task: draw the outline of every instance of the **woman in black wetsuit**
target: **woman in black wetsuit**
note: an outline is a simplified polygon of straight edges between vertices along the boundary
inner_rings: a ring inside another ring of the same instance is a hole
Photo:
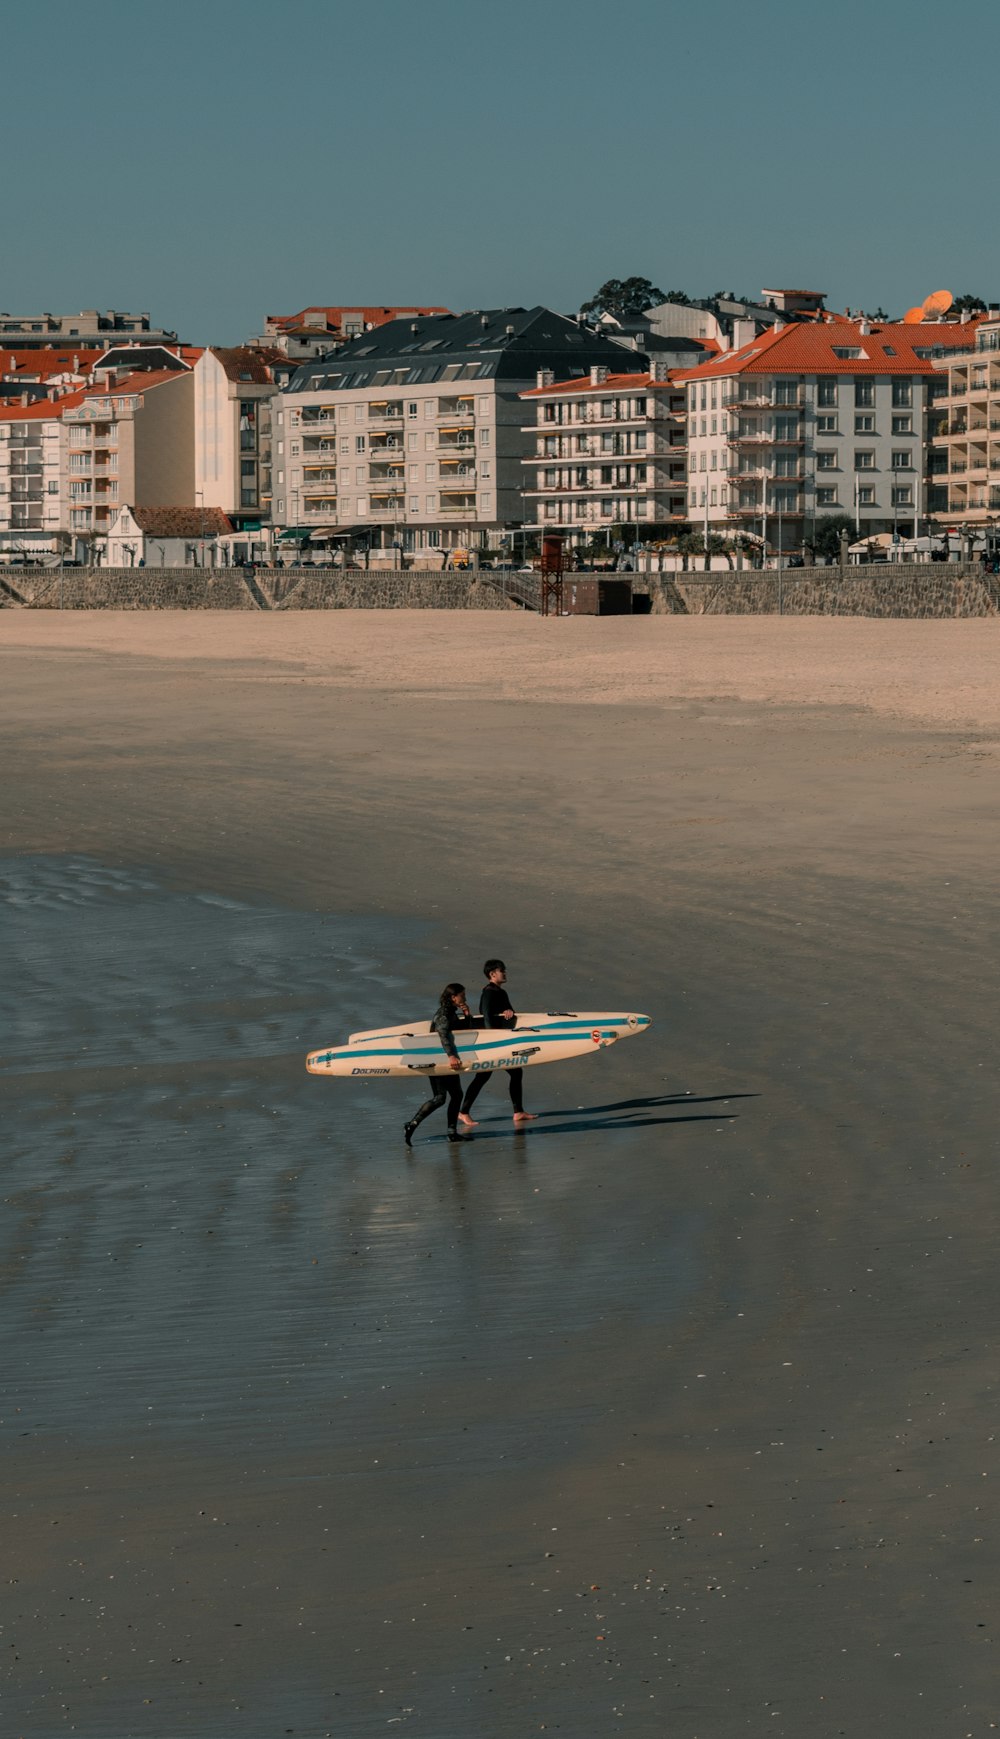
[[[457,1132],[457,1122],[462,1100],[462,1088],[460,1074],[461,1063],[453,1035],[454,1031],[478,1028],[483,1022],[472,1017],[467,1004],[465,987],[458,983],[449,983],[442,992],[439,1005],[431,1021],[430,1030],[438,1035],[454,1073],[448,1076],[429,1078],[434,1094],[421,1105],[415,1115],[404,1127],[404,1136],[407,1146],[412,1145],[413,1134],[419,1124],[447,1101],[448,1141],[455,1143],[472,1139]]]

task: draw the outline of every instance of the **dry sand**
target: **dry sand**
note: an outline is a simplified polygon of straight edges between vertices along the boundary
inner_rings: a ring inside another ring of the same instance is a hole
[[[494,615],[57,616],[0,615],[4,748],[0,771],[11,1046],[0,1082],[7,1132],[0,1344],[4,1394],[11,1733],[197,1739],[290,1732],[362,1739],[396,1725],[435,1739],[514,1739],[544,1729],[584,1739],[987,1735],[996,1721],[995,1342],[1000,1286],[995,1254],[998,809],[994,624],[651,619],[552,623]],[[540,1123],[513,1137],[496,1082],[475,1144],[454,1155],[428,1126],[411,1159],[400,1148],[405,1089],[311,1082],[301,1052],[356,1025],[426,1006],[441,980],[505,953],[521,1006],[637,1006],[655,1015],[653,1032],[579,1067],[528,1072]]]
[[[778,705],[841,705],[871,709],[881,715],[1000,729],[1000,622],[791,618],[690,618],[676,617],[542,620],[531,614],[354,611],[256,615],[172,612],[47,614],[9,611],[0,616],[0,644],[16,649],[92,651],[154,658],[251,662],[259,672],[265,660],[335,684],[435,695],[620,704],[726,697]]]

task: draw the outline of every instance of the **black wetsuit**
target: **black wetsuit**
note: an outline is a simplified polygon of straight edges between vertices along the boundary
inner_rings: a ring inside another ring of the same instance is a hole
[[[503,986],[487,982],[480,996],[480,1010],[485,1028],[511,1032],[516,1028],[517,1018],[508,994]],[[468,1115],[479,1094],[489,1079],[492,1071],[478,1072],[467,1089],[461,1104],[461,1113]],[[523,1112],[523,1070],[519,1068],[508,1069],[510,1099],[515,1113]],[[511,1011],[514,1018],[504,1019],[504,1011]]]
[[[456,1070],[446,1076],[429,1078],[434,1095],[422,1104],[411,1120],[410,1129],[414,1128],[448,1100],[447,1122],[449,1131],[455,1133],[462,1100],[461,1076]],[[453,1031],[477,1028],[481,1023],[472,1017],[464,1017],[453,1007],[447,1008],[442,1004],[437,1009],[428,1029],[439,1037],[449,1058],[457,1058],[459,1054],[453,1038]]]

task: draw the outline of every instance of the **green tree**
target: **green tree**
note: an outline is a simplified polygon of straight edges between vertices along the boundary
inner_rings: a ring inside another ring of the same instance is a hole
[[[959,312],[985,312],[988,304],[980,297],[967,293],[954,299],[952,307]]]
[[[851,516],[843,512],[822,517],[816,521],[815,530],[811,543],[815,555],[825,557],[829,560],[838,561],[840,556],[840,542],[841,532],[846,532],[850,538],[856,529]]]
[[[663,292],[654,286],[648,278],[634,276],[623,280],[613,278],[604,283],[590,300],[582,304],[580,310],[581,314],[606,314],[618,320],[633,318],[660,304],[666,299]]]

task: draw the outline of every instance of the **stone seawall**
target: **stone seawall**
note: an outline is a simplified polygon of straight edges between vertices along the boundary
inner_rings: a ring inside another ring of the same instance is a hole
[[[241,569],[143,568],[84,570],[71,568],[35,570],[0,568],[0,606],[46,609],[175,610],[262,610],[467,608],[508,609],[517,607],[505,594],[502,583],[471,573],[428,574],[383,570],[337,572],[308,569],[264,569],[245,576]]]
[[[537,580],[499,574],[402,572],[397,570],[339,571],[309,569],[263,569],[246,576],[238,569],[0,569],[0,608],[146,610],[512,609],[538,607]],[[1000,615],[1000,578],[983,574],[980,564],[902,564],[889,568],[810,568],[784,571],[633,576],[636,601],[656,614],[768,614],[924,618],[974,618]]]
[[[853,568],[843,573],[837,568],[790,569],[784,572],[747,572],[636,576],[635,591],[649,591],[652,614],[763,614],[855,616],[893,618],[974,618],[1000,615],[1000,579],[983,573],[980,564],[899,564],[889,568]]]

